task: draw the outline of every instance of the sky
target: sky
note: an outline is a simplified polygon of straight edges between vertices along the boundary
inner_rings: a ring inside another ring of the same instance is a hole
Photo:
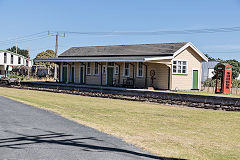
[[[157,43],[178,42],[191,42],[201,51],[208,54],[213,57],[224,59],[235,59],[240,60],[240,31],[220,33],[188,34],[173,34],[151,35],[91,35],[71,34],[67,32],[130,32],[163,31],[186,30],[191,29],[196,30],[209,28],[240,27],[240,0],[0,0],[0,17],[1,21],[0,32],[0,51],[17,44],[22,49],[29,49],[31,58],[35,58],[36,55],[44,50],[51,49],[55,50],[55,37],[48,35],[48,30],[52,35],[58,32],[62,35],[64,30],[66,32],[65,37],[59,37],[59,54],[71,47],[108,45]],[[25,38],[22,42],[19,37]],[[34,36],[24,37],[33,34]]]

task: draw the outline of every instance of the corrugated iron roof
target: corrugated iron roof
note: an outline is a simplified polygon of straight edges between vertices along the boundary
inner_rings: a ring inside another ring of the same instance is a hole
[[[182,47],[188,43],[186,42],[182,42],[180,43],[167,43],[151,44],[147,44],[127,45],[120,45],[102,46],[98,46],[78,47],[73,47],[60,54],[59,57],[99,57],[107,56],[105,57],[120,56],[173,56],[174,53]]]

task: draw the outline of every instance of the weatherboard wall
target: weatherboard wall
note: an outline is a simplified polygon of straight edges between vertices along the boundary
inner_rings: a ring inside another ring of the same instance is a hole
[[[198,89],[200,89],[202,68],[202,59],[194,50],[189,47],[183,51],[174,58],[173,60],[182,60],[187,61],[188,69],[187,74],[172,74],[172,85],[171,89],[173,90],[177,89],[182,90],[189,90],[193,88],[193,70],[198,70]]]

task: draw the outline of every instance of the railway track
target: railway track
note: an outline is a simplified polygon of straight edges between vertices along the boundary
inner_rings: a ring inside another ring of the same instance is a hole
[[[69,85],[57,83],[33,82],[21,82],[21,86],[14,85],[8,86],[4,86],[13,88],[33,90],[53,92],[58,93],[71,94],[85,96],[98,97],[124,100],[135,101],[150,102],[169,105],[176,105],[192,107],[198,108],[218,110],[233,111],[240,111],[240,98],[213,96],[198,95],[166,92],[160,92],[144,90],[129,89],[104,87],[94,86]]]

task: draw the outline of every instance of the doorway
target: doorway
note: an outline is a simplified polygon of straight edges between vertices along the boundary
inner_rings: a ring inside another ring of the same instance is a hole
[[[114,71],[114,67],[107,67],[107,85],[109,86],[113,86],[113,79]]]
[[[193,88],[191,88],[196,90],[199,89],[198,86],[198,70],[193,70]]]
[[[67,66],[63,66],[62,69],[62,82],[65,83],[67,82],[67,73],[68,75],[67,70]]]
[[[71,67],[71,82],[74,83],[75,81],[75,66],[73,64]]]
[[[84,71],[84,66],[80,66],[80,71],[79,76],[80,74],[79,80],[80,78],[80,84],[84,84],[84,78],[85,72],[84,74],[85,69]]]

